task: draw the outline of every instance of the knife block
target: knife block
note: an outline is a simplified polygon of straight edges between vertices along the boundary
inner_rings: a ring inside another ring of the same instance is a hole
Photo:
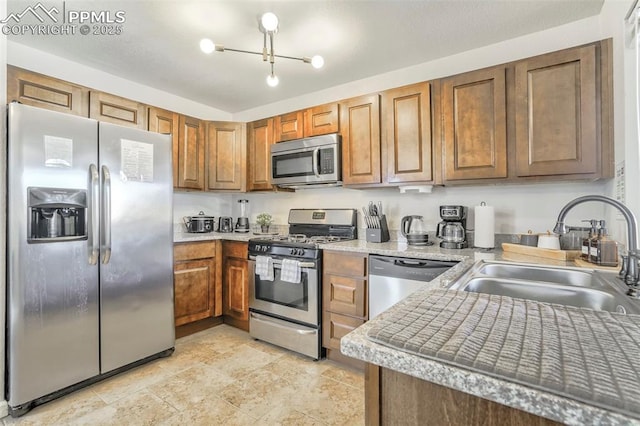
[[[380,243],[389,241],[390,239],[389,231],[385,215],[380,216],[380,228],[366,228],[366,242]]]

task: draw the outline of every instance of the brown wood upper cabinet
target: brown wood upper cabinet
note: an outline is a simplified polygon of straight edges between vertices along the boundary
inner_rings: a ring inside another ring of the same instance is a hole
[[[107,122],[124,126],[142,129],[147,129],[146,120],[146,106],[138,102],[106,93],[97,91],[90,91],[89,99],[90,103],[89,108],[89,117],[103,122]]]
[[[382,179],[389,183],[396,183],[416,181],[425,182],[430,182],[434,180],[433,165],[432,161],[433,153],[431,114],[430,83],[426,82],[384,91],[381,99],[382,163],[387,175]]]
[[[150,107],[148,114],[148,130],[154,132],[172,135],[172,157],[173,179],[173,186],[178,188],[178,179],[179,171],[178,160],[179,144],[178,140],[179,136],[179,114],[174,112],[169,111],[154,107]]]
[[[479,70],[444,79],[441,84],[441,95],[443,147],[444,182],[465,179],[507,178],[507,127],[506,104],[506,67],[500,66],[494,68]]]
[[[335,133],[339,132],[339,107],[338,103],[331,103],[317,106],[304,110],[304,137],[316,136],[321,135]]]
[[[516,172],[518,177],[553,175],[599,174],[601,157],[599,126],[599,76],[600,66],[598,45],[588,45],[531,58],[517,62],[515,68],[516,104]]]
[[[247,125],[248,165],[248,182],[247,189],[250,191],[269,191],[274,189],[270,179],[271,171],[270,147],[274,142],[274,118],[261,120],[252,122]]]
[[[302,138],[304,137],[304,111],[297,111],[277,116],[276,115],[274,125],[276,134],[274,139],[278,142],[292,140]]]
[[[245,127],[244,123],[228,122],[207,122],[207,136],[206,140],[207,158],[207,190],[246,191],[246,158]]]
[[[205,155],[204,124],[201,120],[191,117],[180,115],[179,120],[178,149],[178,188],[203,190],[205,183]]]
[[[16,101],[24,104],[41,108],[85,117],[89,116],[89,89],[82,87],[65,81],[12,66],[7,66],[7,102]]]
[[[344,186],[353,185],[368,185],[381,183],[381,154],[380,149],[381,145],[380,132],[380,98],[378,94],[372,94],[350,99],[340,102],[339,108],[340,112],[340,132],[342,136],[342,178]]]
[[[279,142],[308,137],[339,132],[339,108],[338,103],[330,103],[313,107],[303,110],[276,116],[274,124],[275,130],[275,141]]]

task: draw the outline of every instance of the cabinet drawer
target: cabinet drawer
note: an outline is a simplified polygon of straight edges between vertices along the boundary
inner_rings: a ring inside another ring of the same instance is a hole
[[[345,335],[366,322],[364,320],[350,317],[330,312],[325,311],[323,317],[323,337],[322,339],[323,347],[340,351],[340,339]]]
[[[174,262],[192,259],[214,258],[216,250],[216,241],[204,241],[202,242],[178,243],[174,245]]]
[[[368,316],[367,301],[367,281],[363,278],[356,278],[330,274],[324,274],[323,279],[323,306],[325,310],[358,317],[364,319]]]
[[[248,243],[242,242],[235,242],[225,241],[223,244],[223,257],[232,257],[244,259],[248,259]]]
[[[366,255],[343,252],[334,252],[325,250],[323,253],[323,272],[333,274],[356,277],[365,277],[367,274],[367,257]]]

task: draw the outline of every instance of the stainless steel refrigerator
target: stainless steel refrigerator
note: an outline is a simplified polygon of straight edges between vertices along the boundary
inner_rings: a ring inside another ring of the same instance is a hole
[[[7,398],[12,416],[19,416],[36,405],[150,359],[171,354],[174,348],[172,181],[171,138],[167,136],[13,103],[9,107],[8,137],[7,302]]]

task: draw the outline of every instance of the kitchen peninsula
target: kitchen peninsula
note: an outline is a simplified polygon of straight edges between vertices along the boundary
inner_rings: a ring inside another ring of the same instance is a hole
[[[447,290],[448,286],[472,260],[467,260],[379,316],[346,335],[341,342],[342,354],[367,362],[365,383],[367,424],[386,424],[389,419],[419,424],[557,424],[640,424],[640,415],[634,407],[634,389],[638,382],[632,363],[624,361],[637,354],[639,335],[637,315],[624,315],[505,297]]]

